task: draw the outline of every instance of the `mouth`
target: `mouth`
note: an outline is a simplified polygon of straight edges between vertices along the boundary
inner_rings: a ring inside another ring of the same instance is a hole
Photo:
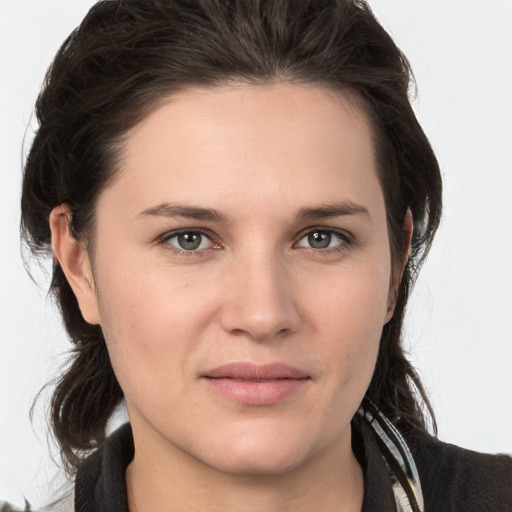
[[[272,405],[283,401],[302,390],[312,378],[300,369],[281,363],[260,365],[244,362],[239,362],[220,366],[204,373],[201,378],[210,389],[221,396],[242,404],[254,406]]]

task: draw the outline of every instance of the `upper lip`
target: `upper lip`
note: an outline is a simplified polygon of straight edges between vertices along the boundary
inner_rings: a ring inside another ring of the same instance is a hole
[[[247,362],[235,362],[233,363],[225,364],[217,367],[202,374],[202,377],[215,378],[228,378],[242,380],[251,380],[255,381],[262,380],[293,379],[306,379],[310,376],[305,372],[295,367],[283,363],[255,364]]]

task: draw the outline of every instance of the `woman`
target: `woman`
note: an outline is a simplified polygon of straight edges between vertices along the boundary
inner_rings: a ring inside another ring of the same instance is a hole
[[[497,510],[511,509],[512,464],[509,458],[481,455],[440,443],[426,432],[433,415],[421,383],[401,350],[401,328],[409,288],[431,244],[441,213],[441,182],[437,161],[407,99],[410,73],[407,61],[361,1],[129,1],[99,2],[62,47],[53,64],[36,109],[40,126],[26,163],[23,193],[23,234],[34,252],[52,246],[55,264],[52,284],[69,334],[76,347],[72,365],[56,387],[52,403],[52,424],[70,474],[76,474],[74,501],[76,511],[109,510]],[[131,422],[105,440],[105,425],[123,399]]]

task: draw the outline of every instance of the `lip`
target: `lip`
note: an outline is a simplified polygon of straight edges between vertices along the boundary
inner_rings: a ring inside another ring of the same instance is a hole
[[[305,372],[299,369],[283,363],[277,363],[258,365],[246,362],[237,362],[220,366],[204,373],[200,376],[207,386],[216,393],[242,404],[256,406],[272,405],[283,401],[300,391],[310,380],[310,376]]]

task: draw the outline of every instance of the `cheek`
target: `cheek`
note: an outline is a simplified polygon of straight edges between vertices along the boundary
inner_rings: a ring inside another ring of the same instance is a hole
[[[332,279],[332,286],[327,287],[324,293],[317,293],[308,300],[312,305],[309,314],[312,322],[320,333],[327,362],[332,368],[331,375],[339,380],[332,385],[343,386],[366,387],[371,378],[376,360],[382,329],[386,319],[389,285],[389,269],[384,260],[382,265],[370,265],[347,268],[343,275]]]
[[[206,291],[195,286],[187,279],[180,279],[168,271],[149,269],[126,262],[115,267],[116,271],[98,272],[99,306],[102,326],[114,370],[122,388],[128,396],[138,390],[151,389],[156,383],[165,384],[174,376],[174,386],[183,379],[175,379],[190,374],[188,368],[193,354],[207,330],[214,312],[213,297]]]
[[[116,265],[105,265],[104,271],[99,273],[98,283],[100,302],[100,308],[105,315],[102,321],[124,330],[126,334],[141,334],[137,339],[129,338],[134,342],[149,345],[153,338],[159,338],[175,331],[180,332],[183,328],[192,329],[200,329],[200,319],[206,311],[196,306],[200,304],[206,305],[210,300],[207,287],[198,287],[196,282],[189,276],[164,266],[155,266],[132,258],[132,260],[116,261]]]
[[[390,269],[385,259],[381,264],[378,259],[374,258],[364,262],[357,262],[331,274],[330,278],[325,278],[321,280],[323,288],[318,287],[318,279],[310,279],[303,291],[303,295],[309,294],[308,302],[313,323],[315,318],[321,319],[317,325],[341,333],[353,333],[361,342],[374,340],[377,332],[379,336],[385,322],[388,302],[390,275]]]

